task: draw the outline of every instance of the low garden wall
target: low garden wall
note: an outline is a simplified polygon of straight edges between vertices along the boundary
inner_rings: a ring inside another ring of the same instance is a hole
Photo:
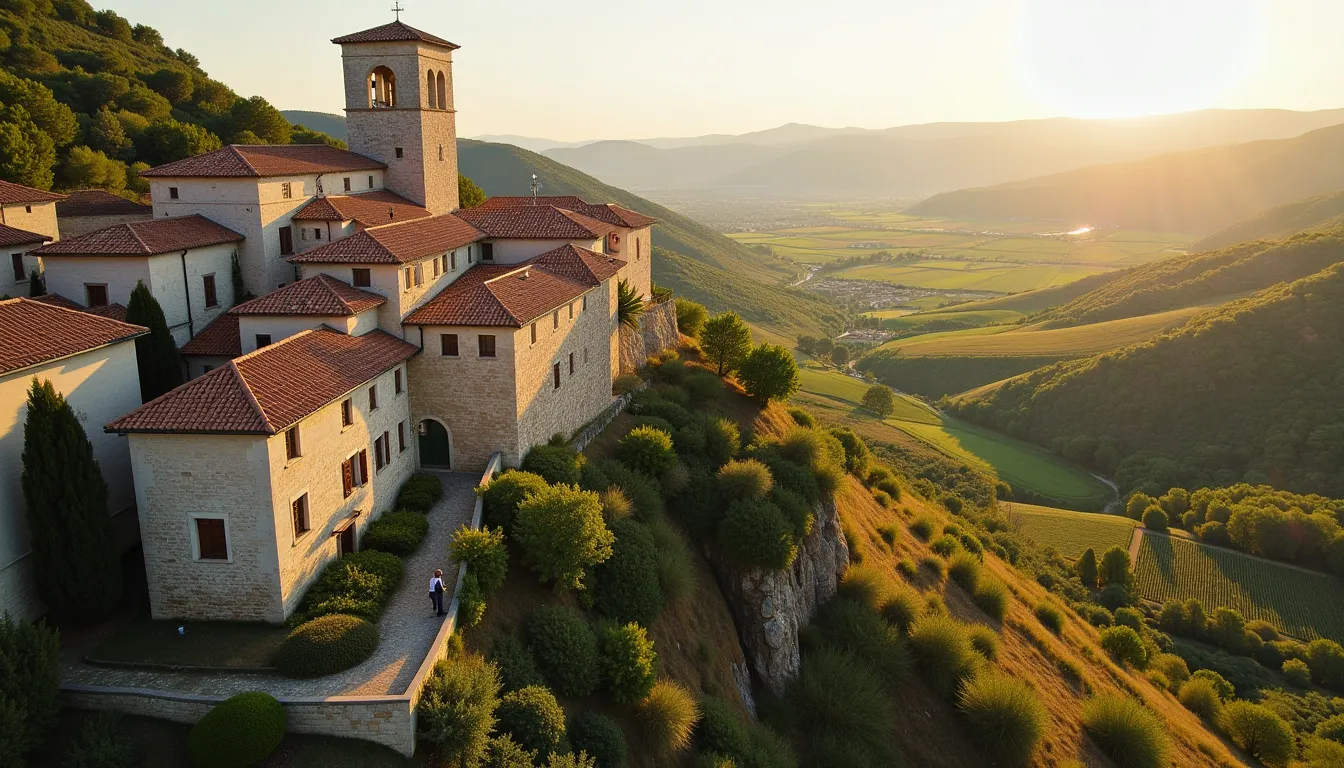
[[[456,590],[441,627],[415,676],[403,694],[386,696],[276,697],[287,712],[287,730],[291,732],[360,739],[381,744],[409,757],[414,754],[416,743],[416,708],[424,685],[435,665],[447,654],[448,640],[456,628],[460,591],[466,572],[466,563],[459,564]],[[199,695],[152,689],[67,684],[62,686],[63,703],[72,708],[111,711],[184,723],[194,723],[227,696]],[[479,484],[485,485],[502,466],[502,454],[496,453],[491,458]],[[477,497],[470,526],[479,528],[482,517],[482,500]]]

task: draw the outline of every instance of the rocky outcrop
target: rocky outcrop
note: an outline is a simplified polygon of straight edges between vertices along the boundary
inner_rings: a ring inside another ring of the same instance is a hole
[[[640,318],[639,329],[632,329],[624,326],[620,326],[619,339],[620,373],[632,373],[650,357],[657,354],[663,350],[675,348],[679,340],[675,304],[671,299],[655,304],[646,304],[644,312]]]
[[[842,531],[836,504],[829,500],[817,506],[813,529],[800,544],[798,554],[791,568],[783,571],[747,570],[736,569],[719,557],[711,554],[724,588],[751,671],[765,688],[775,694],[782,694],[798,673],[800,665],[799,630],[809,624],[818,609],[835,594],[839,582],[849,564],[849,550]]]

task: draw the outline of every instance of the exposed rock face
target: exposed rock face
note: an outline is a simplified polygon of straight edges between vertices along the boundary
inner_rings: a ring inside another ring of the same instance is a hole
[[[811,532],[802,542],[792,567],[788,571],[739,570],[724,562],[722,557],[710,555],[719,572],[751,670],[764,686],[774,694],[781,694],[797,675],[800,667],[799,630],[810,622],[819,607],[835,594],[840,579],[849,565],[849,550],[840,526],[838,511],[833,501],[827,500],[815,508],[816,519]]]

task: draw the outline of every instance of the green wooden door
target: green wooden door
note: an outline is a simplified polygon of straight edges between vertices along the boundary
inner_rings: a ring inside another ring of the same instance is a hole
[[[418,443],[421,466],[436,467],[449,468],[451,464],[451,450],[449,436],[444,426],[435,420],[425,420],[420,423]]]

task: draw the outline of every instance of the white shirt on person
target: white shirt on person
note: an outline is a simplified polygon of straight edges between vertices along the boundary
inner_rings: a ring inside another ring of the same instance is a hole
[[[436,576],[431,579],[429,590],[432,593],[437,592],[443,583],[441,577]]]

